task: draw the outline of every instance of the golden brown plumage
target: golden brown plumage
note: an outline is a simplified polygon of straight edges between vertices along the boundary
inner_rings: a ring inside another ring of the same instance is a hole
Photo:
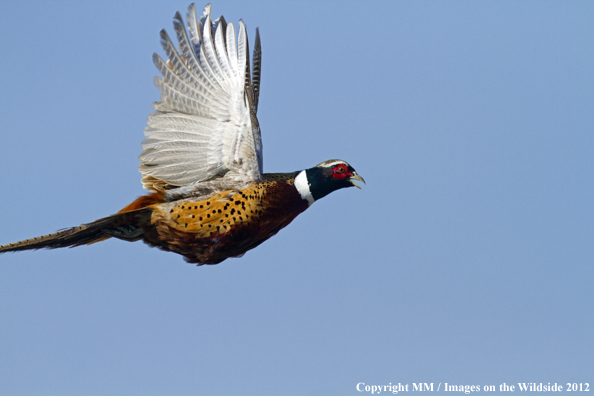
[[[216,264],[229,257],[242,256],[246,251],[255,247],[278,232],[282,228],[289,224],[297,215],[307,209],[308,205],[298,194],[290,181],[276,181],[264,182],[240,191],[228,190],[203,200],[197,201],[189,199],[168,203],[152,205],[151,226],[150,230],[145,230],[145,241],[152,246],[182,254],[188,262],[203,264]]]

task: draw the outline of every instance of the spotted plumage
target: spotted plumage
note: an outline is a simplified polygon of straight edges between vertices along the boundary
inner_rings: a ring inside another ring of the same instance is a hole
[[[187,31],[178,12],[173,19],[179,46],[174,45],[165,31],[161,31],[161,42],[169,60],[163,61],[157,54],[152,59],[164,77],[154,80],[161,93],[161,101],[154,104],[155,112],[149,116],[140,158],[143,187],[152,192],[139,198],[115,214],[94,222],[40,237],[0,246],[0,253],[32,249],[70,247],[102,241],[112,237],[128,241],[142,240],[149,245],[183,255],[188,262],[200,264],[216,264],[230,257],[238,257],[273,236],[317,200],[338,189],[357,185],[354,180],[364,181],[349,164],[340,160],[325,161],[312,168],[290,173],[262,174],[263,162],[261,136],[257,116],[262,54],[258,30],[256,36],[252,68],[249,61],[247,35],[244,24],[240,21],[238,31],[222,17],[211,23],[211,6],[207,5],[201,18],[192,4],[187,13]]]

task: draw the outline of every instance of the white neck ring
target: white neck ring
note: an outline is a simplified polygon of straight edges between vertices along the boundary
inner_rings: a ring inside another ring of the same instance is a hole
[[[306,173],[305,169],[296,176],[294,184],[297,190],[301,194],[302,199],[307,200],[309,206],[315,201],[311,193],[310,186],[308,182]]]

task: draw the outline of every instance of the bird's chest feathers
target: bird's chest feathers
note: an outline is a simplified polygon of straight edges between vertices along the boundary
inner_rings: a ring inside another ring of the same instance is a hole
[[[277,231],[288,224],[300,213],[308,207],[307,201],[303,200],[295,188],[292,182],[284,181],[262,182],[239,191],[233,190],[224,191],[200,202],[187,199],[160,205],[153,211],[152,222],[165,233],[173,232],[179,235],[184,234],[191,239],[202,238],[215,238],[219,240],[226,235],[231,235],[241,230],[250,230],[255,233],[261,233],[266,234]]]

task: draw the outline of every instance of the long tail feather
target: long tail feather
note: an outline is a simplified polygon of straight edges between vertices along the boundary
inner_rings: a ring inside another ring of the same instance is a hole
[[[95,221],[94,222],[63,230],[50,234],[0,246],[0,253],[46,248],[50,249],[66,247],[73,247],[83,245],[88,245],[108,239],[112,237],[129,241],[135,241],[141,239],[143,234],[143,225],[150,221],[151,208],[143,208],[122,213],[118,213]]]

